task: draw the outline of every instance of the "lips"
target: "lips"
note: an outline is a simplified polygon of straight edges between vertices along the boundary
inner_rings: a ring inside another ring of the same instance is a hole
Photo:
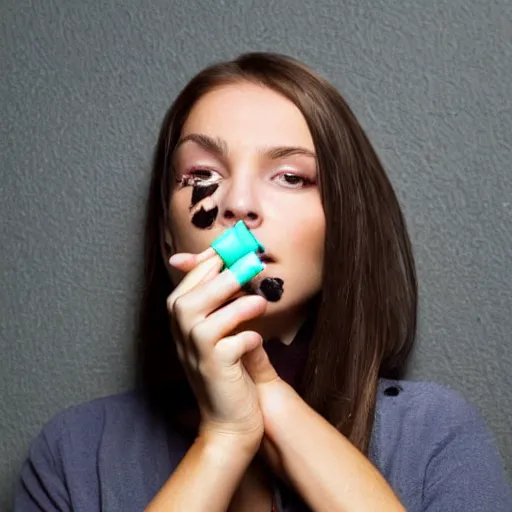
[[[258,254],[258,256],[261,262],[266,263],[273,263],[275,260],[274,261],[273,257],[266,253],[262,253],[264,254]]]

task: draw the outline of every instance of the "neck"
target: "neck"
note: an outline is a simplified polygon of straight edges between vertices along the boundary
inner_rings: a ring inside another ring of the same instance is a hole
[[[248,330],[258,332],[262,337],[265,343],[271,340],[279,340],[281,344],[288,346],[294,343],[302,328],[316,313],[318,306],[318,297],[315,297],[306,304],[300,307],[275,314],[267,315],[250,320],[239,325],[231,334],[236,334]]]
[[[309,342],[312,337],[315,325],[315,315],[311,312],[295,330],[293,336],[288,343],[277,337],[273,337],[265,340],[264,345],[265,350],[272,364],[280,377],[295,389],[297,390],[307,359],[309,347]]]

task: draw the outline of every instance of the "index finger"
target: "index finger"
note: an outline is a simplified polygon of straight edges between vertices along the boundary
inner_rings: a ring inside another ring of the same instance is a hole
[[[188,272],[201,263],[209,259],[217,254],[215,250],[210,246],[206,250],[202,252],[197,254],[191,253],[177,253],[173,255],[169,258],[169,264],[185,272]]]
[[[176,299],[180,296],[190,291],[198,285],[209,278],[219,273],[224,264],[224,262],[212,248],[211,253],[208,249],[197,255],[186,253],[179,253],[191,256],[191,260],[188,265],[190,269],[177,285],[167,299],[167,304],[170,312]],[[195,261],[200,263],[192,263]]]

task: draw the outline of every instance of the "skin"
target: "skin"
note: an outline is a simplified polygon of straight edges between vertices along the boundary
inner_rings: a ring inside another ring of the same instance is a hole
[[[320,291],[322,278],[323,247],[325,235],[325,218],[321,201],[313,142],[305,119],[294,104],[273,90],[249,82],[219,88],[203,96],[193,108],[184,126],[174,157],[175,183],[170,199],[170,253],[203,253],[219,235],[242,219],[274,260],[240,292],[235,297],[247,294],[259,294],[268,300],[268,306],[262,316],[243,323],[234,331],[255,330],[265,339],[278,338],[285,344],[290,344],[306,316],[309,301]],[[171,280],[178,285],[185,272],[170,266]],[[278,147],[301,148],[297,151],[268,154],[270,150]],[[210,144],[212,140],[223,147],[222,154]]]

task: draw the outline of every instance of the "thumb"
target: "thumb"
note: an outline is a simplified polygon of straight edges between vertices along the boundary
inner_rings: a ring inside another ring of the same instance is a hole
[[[251,351],[246,353],[242,358],[242,361],[248,373],[256,385],[263,384],[279,379],[279,377],[268,356],[262,344],[261,344]]]

